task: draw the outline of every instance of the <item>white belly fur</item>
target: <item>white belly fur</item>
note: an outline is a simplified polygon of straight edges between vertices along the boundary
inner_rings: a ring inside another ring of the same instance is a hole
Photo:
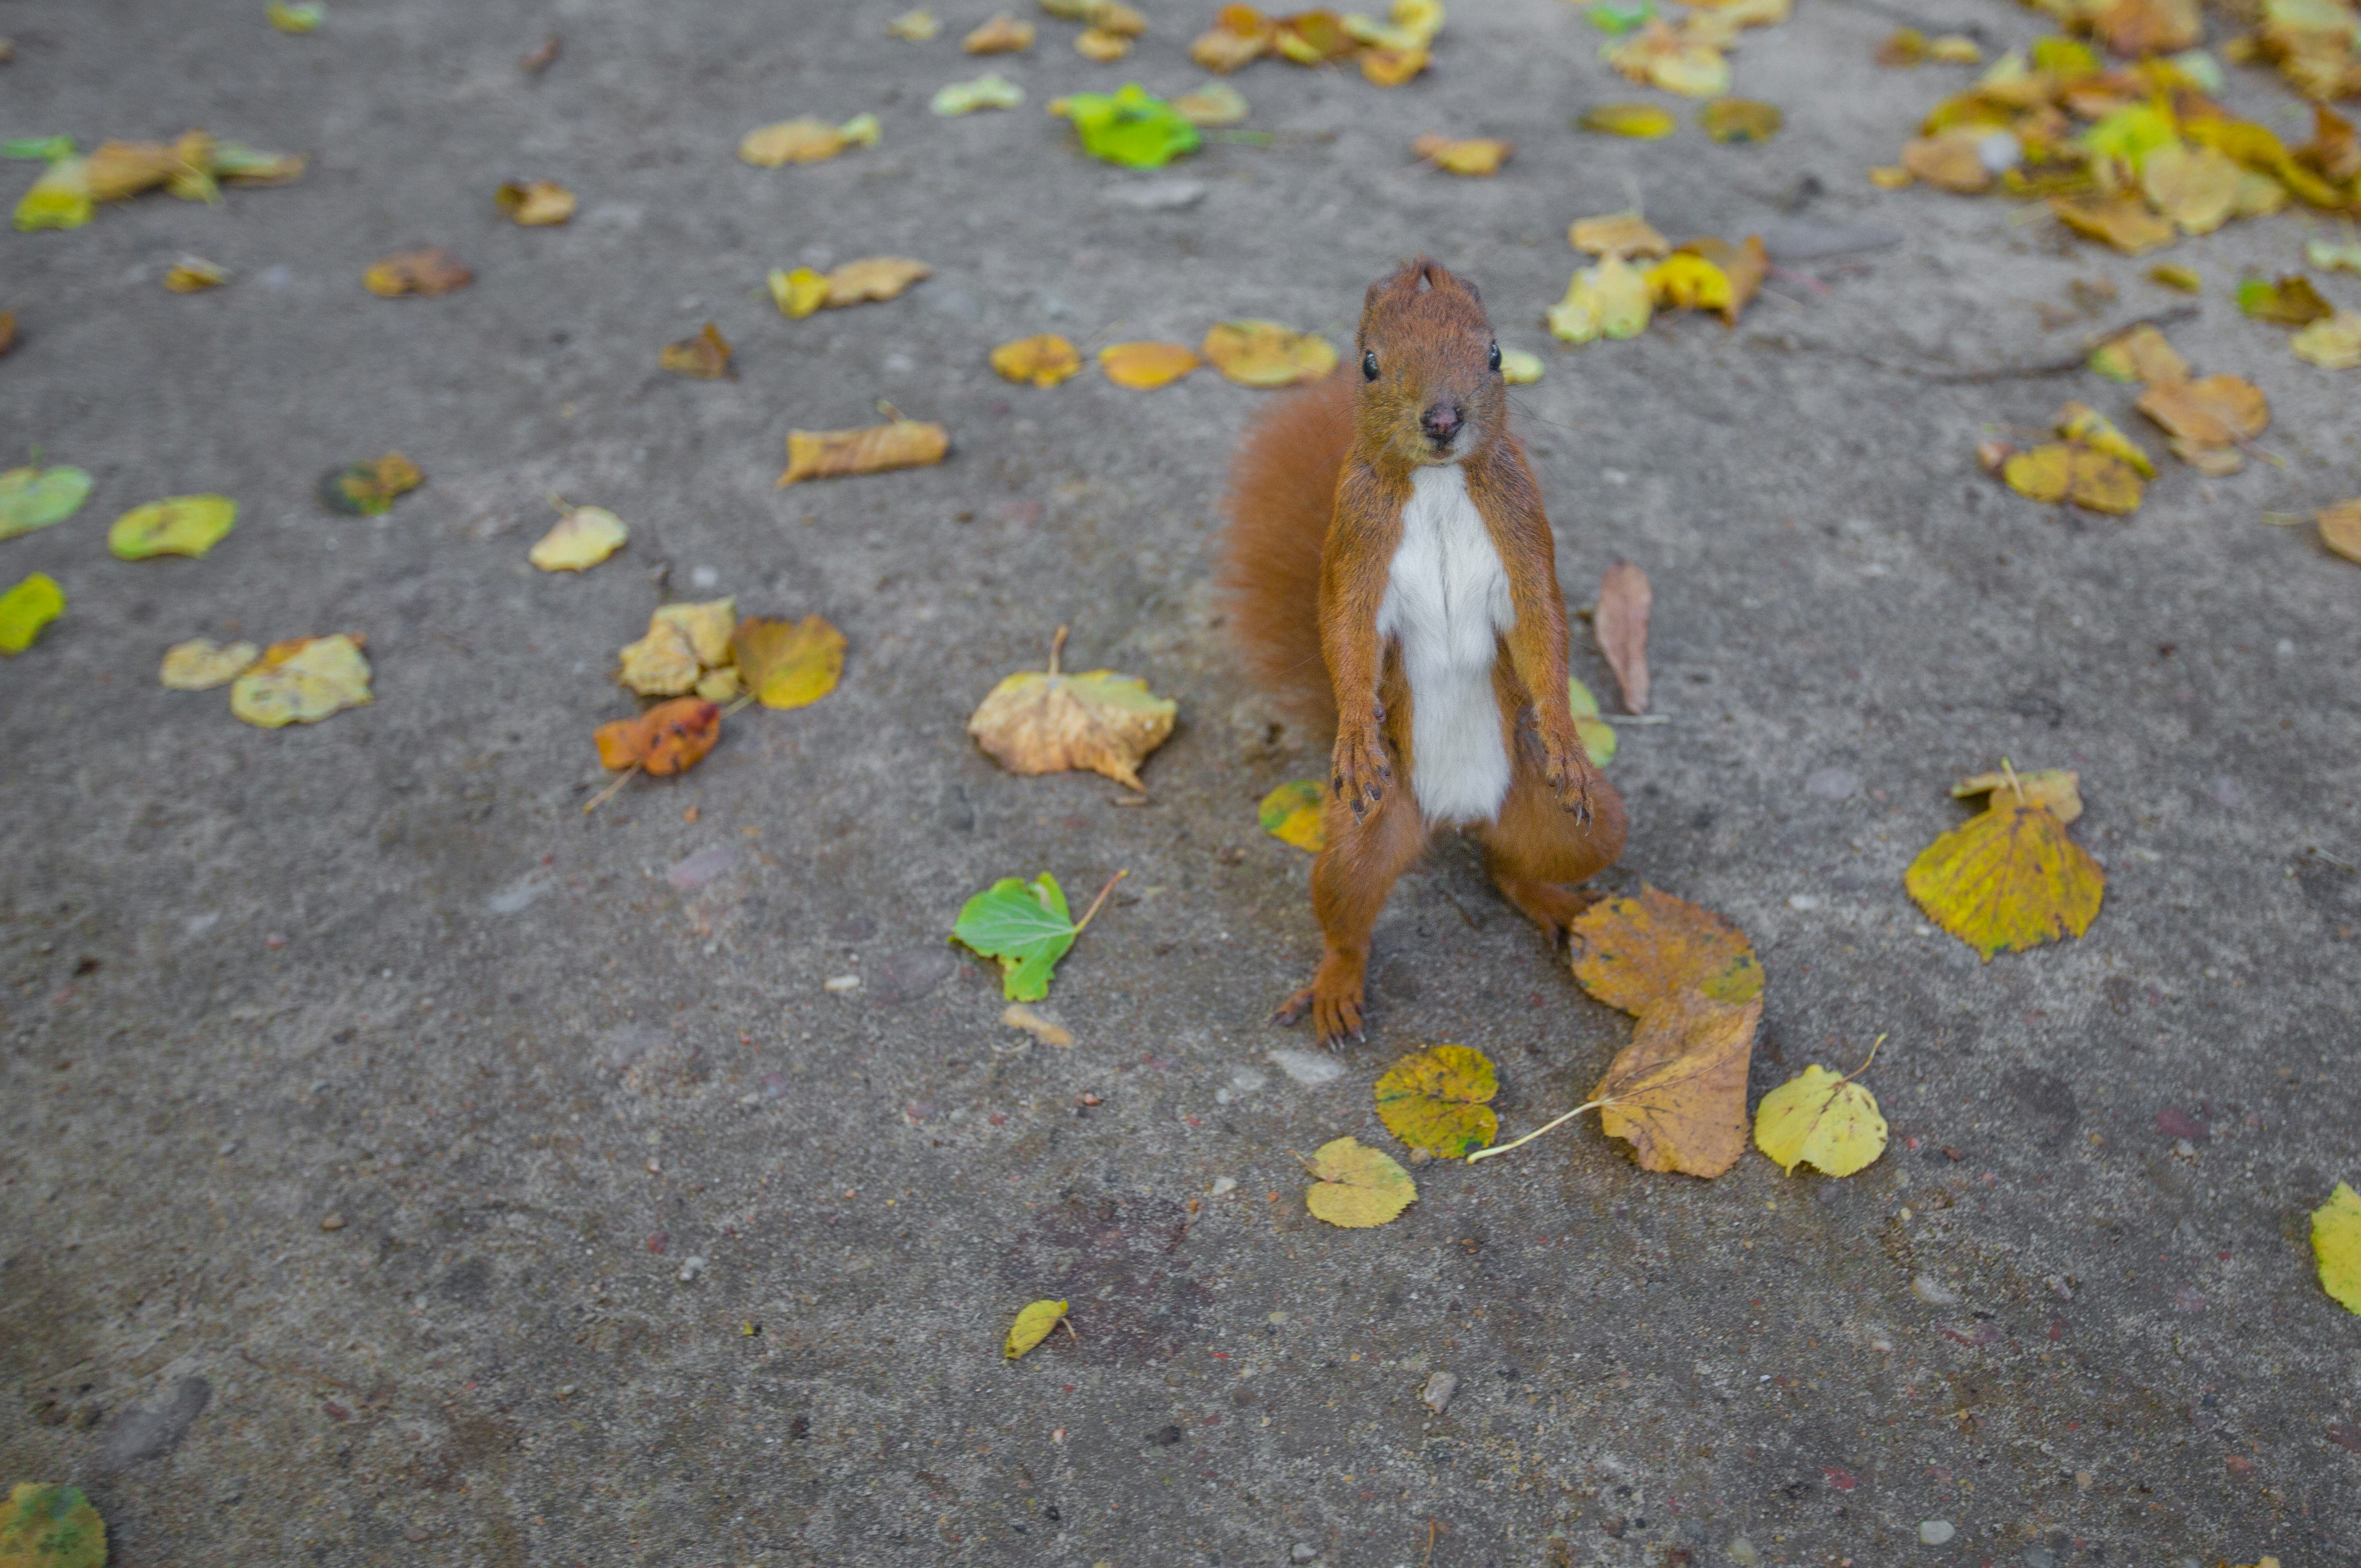
[[[1514,610],[1507,576],[1458,464],[1417,467],[1376,627],[1380,637],[1396,639],[1411,696],[1412,788],[1423,816],[1431,821],[1490,820],[1497,816],[1511,776],[1492,683],[1498,636],[1514,624]]]

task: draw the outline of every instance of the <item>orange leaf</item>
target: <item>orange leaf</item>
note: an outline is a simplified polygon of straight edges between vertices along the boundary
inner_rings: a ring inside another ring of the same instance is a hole
[[[631,719],[619,720],[599,726],[594,735],[602,765],[613,771],[641,764],[650,775],[665,776],[686,771],[709,752],[720,735],[721,712],[715,704],[697,697],[681,697],[658,704]]]
[[[1202,363],[1196,353],[1182,344],[1146,341],[1111,345],[1099,350],[1097,358],[1108,380],[1130,389],[1155,389],[1182,378]]]

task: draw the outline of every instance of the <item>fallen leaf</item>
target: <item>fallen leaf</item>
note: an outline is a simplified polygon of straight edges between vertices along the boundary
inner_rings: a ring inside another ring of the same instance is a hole
[[[1003,1355],[1009,1360],[1018,1359],[1039,1344],[1066,1315],[1069,1304],[1066,1300],[1039,1300],[1027,1305],[1017,1313],[1005,1337]]]
[[[1606,46],[1601,54],[1608,63],[1631,81],[1652,84],[1685,96],[1708,98],[1727,94],[1731,84],[1730,67],[1719,48],[1674,30],[1661,19],[1652,19],[1624,44]]]
[[[167,650],[159,669],[159,683],[168,689],[192,691],[212,689],[233,680],[257,662],[262,652],[253,643],[242,641],[225,645],[215,644],[212,640],[200,638],[178,643]]]
[[[968,34],[961,45],[965,52],[978,55],[1025,51],[1031,47],[1036,38],[1036,29],[1032,24],[1005,12],[997,14]]]
[[[1594,766],[1603,768],[1613,759],[1619,748],[1619,738],[1612,724],[1602,718],[1596,696],[1580,679],[1568,676],[1569,707],[1587,757]]]
[[[2219,374],[2201,378],[2150,384],[2134,405],[2168,433],[2169,445],[2185,461],[2201,465],[2206,452],[2228,452],[2239,443],[2258,435],[2268,423],[2268,403],[2260,390],[2238,377]]]
[[[1191,60],[1202,68],[1225,75],[1260,58],[1270,48],[1276,27],[1269,18],[1247,5],[1225,5],[1217,16],[1214,26],[1193,40],[1189,50]]]
[[[2203,31],[2197,0],[2114,0],[2086,16],[2091,31],[2115,53],[2128,59],[2155,54],[2168,54],[2191,48],[2202,41]]]
[[[1323,336],[1296,332],[1276,322],[1249,319],[1218,323],[1210,329],[1200,348],[1202,355],[1234,383],[1268,389],[1319,378],[1332,372],[1337,361],[1336,350]]]
[[[1241,93],[1225,82],[1209,82],[1170,101],[1173,110],[1191,124],[1202,128],[1232,126],[1243,122],[1250,115],[1250,106]]]
[[[725,705],[735,701],[741,694],[741,672],[732,665],[708,670],[700,675],[693,690],[695,696],[717,705]]]
[[[2190,366],[2155,325],[2143,324],[2102,345],[2091,356],[2091,369],[2111,380],[2151,386],[2178,385],[2190,379]]]
[[[1304,1196],[1307,1209],[1313,1217],[1341,1228],[1370,1228],[1389,1223],[1418,1199],[1417,1188],[1407,1170],[1382,1151],[1367,1147],[1348,1135],[1322,1145],[1307,1166],[1313,1181]]]
[[[120,516],[108,531],[109,550],[121,560],[137,560],[165,554],[202,557],[234,528],[238,505],[228,498],[212,493],[166,499],[132,509]]]
[[[167,271],[163,282],[169,292],[186,293],[203,291],[225,283],[232,275],[227,268],[201,258],[183,255]]]
[[[1620,37],[1642,26],[1658,15],[1653,0],[1594,0],[1584,11],[1585,17],[1595,28],[1612,37]]]
[[[1850,1178],[1876,1161],[1886,1146],[1889,1130],[1872,1094],[1850,1075],[1839,1076],[1814,1063],[1801,1074],[1766,1093],[1757,1106],[1754,1129],[1755,1146],[1791,1177],[1798,1165],[1807,1162],[1829,1178]]]
[[[1356,61],[1365,80],[1380,88],[1390,88],[1406,84],[1426,71],[1432,63],[1432,52],[1424,48],[1402,48],[1381,45],[1362,49]]]
[[[1403,1058],[1377,1080],[1374,1090],[1376,1111],[1388,1130],[1405,1144],[1443,1158],[1463,1158],[1469,1151],[1491,1145],[1497,1132],[1497,1117],[1488,1103],[1499,1091],[1495,1067],[1480,1051],[1463,1046],[1444,1044]]]
[[[13,310],[0,310],[0,356],[5,356],[14,345],[16,333],[16,318]]]
[[[881,256],[862,258],[840,265],[825,276],[829,290],[824,303],[830,308],[842,308],[864,302],[880,302],[895,299],[915,284],[932,276],[932,269],[928,263],[906,258]]]
[[[1901,153],[1901,167],[1916,179],[1956,193],[1977,193],[1990,188],[1994,175],[1983,160],[1982,148],[1987,133],[1979,128],[1948,130],[1936,136],[1916,138],[1905,143]]]
[[[929,101],[929,112],[940,117],[954,117],[984,109],[1012,109],[1021,106],[1026,97],[1021,87],[994,72],[968,82],[950,83],[938,90]]]
[[[1764,981],[1758,959],[1746,937],[1720,916],[1645,884],[1638,896],[1603,900],[1576,918],[1574,928],[1574,974],[1587,992],[1609,1004],[1638,1015],[1669,997],[1691,992],[1711,1000],[1736,1004],[1759,997]]]
[[[1097,63],[1112,63],[1131,54],[1133,44],[1130,37],[1101,27],[1091,27],[1078,34],[1073,43],[1077,52]]]
[[[712,379],[728,376],[732,347],[719,333],[715,323],[708,321],[696,336],[668,345],[660,352],[659,364],[663,369],[691,378]]]
[[[258,150],[233,142],[217,142],[213,145],[210,160],[210,173],[223,181],[240,186],[266,186],[288,183],[300,177],[307,163],[301,155],[273,153]]]
[[[1763,1007],[1760,995],[1735,1004],[1689,991],[1653,1003],[1639,1017],[1631,1042],[1619,1053],[1588,1098],[1599,1108],[1601,1132],[1631,1142],[1635,1160],[1642,1169],[1684,1173],[1708,1179],[1726,1173],[1742,1155],[1746,1135],[1745,1088],[1752,1047]]]
[[[602,767],[619,771],[638,766],[653,776],[668,776],[687,771],[709,752],[719,738],[722,716],[718,705],[700,696],[681,696],[654,705],[634,718],[600,724],[593,734]]]
[[[776,308],[786,317],[798,320],[809,316],[829,302],[831,291],[829,276],[810,268],[798,268],[792,270],[774,269],[767,274],[766,285]]]
[[[1111,345],[1098,351],[1097,360],[1105,377],[1116,385],[1133,389],[1153,389],[1167,386],[1187,376],[1202,362],[1198,355],[1183,344],[1145,341]]]
[[[1719,267],[1695,254],[1676,254],[1656,264],[1646,275],[1652,301],[1656,309],[1682,309],[1727,311],[1731,303],[1731,281]]]
[[[2361,565],[2361,497],[2328,507],[2317,514],[2316,524],[2323,543],[2336,554]]]
[[[269,0],[265,8],[266,19],[274,29],[293,35],[308,34],[318,27],[326,16],[326,7],[316,0],[298,0],[291,4],[285,0]]]
[[[1092,770],[1136,790],[1145,790],[1136,769],[1170,733],[1177,717],[1177,702],[1154,696],[1144,681],[1102,669],[1081,674],[1063,674],[1059,667],[1065,635],[1062,627],[1053,643],[1048,672],[1019,672],[1000,681],[971,717],[967,731],[1007,771],[1026,776],[1075,770]]]
[[[1645,645],[1653,593],[1644,571],[1630,561],[1618,561],[1603,576],[1593,624],[1598,641],[1618,680],[1627,712],[1636,715],[1646,712],[1650,684]]]
[[[1127,83],[1113,95],[1077,93],[1058,100],[1050,105],[1052,113],[1062,115],[1074,126],[1083,150],[1092,157],[1133,169],[1159,169],[1175,158],[1197,150],[1202,139],[1196,126],[1169,103],[1148,94],[1137,83]]]
[[[1982,48],[1971,38],[1966,35],[1954,33],[1937,36],[1927,42],[1927,58],[1940,63],[1978,65],[1982,60]]]
[[[2085,404],[2076,400],[2062,406],[2054,419],[2057,433],[2068,440],[2115,458],[2133,468],[2142,478],[2155,478],[2158,473],[2154,463],[2145,451],[2122,433],[2114,424]]]
[[[2151,281],[2180,292],[2197,294],[2202,291],[2202,275],[2190,267],[2167,263],[2151,268],[2147,275]],[[2145,329],[2153,332],[2155,328]]]
[[[1769,141],[1781,128],[1784,121],[1781,110],[1769,103],[1726,97],[1705,105],[1699,112],[1699,124],[1712,140],[1723,143],[1761,143]]]
[[[2323,369],[2337,370],[2361,367],[2361,313],[2340,308],[2331,318],[2316,322],[2295,334],[2289,343],[2296,356]]]
[[[643,637],[620,650],[617,681],[641,696],[673,696],[690,691],[706,670],[727,663],[734,619],[734,599],[725,598],[706,603],[665,605],[653,611]]]
[[[2141,498],[2140,478],[2127,464],[2113,455],[2071,443],[2051,443],[2009,455],[2003,466],[2002,476],[2010,488],[2031,499],[2046,502],[2071,501],[2091,510],[2121,516],[2136,510]]]
[[[1661,258],[1670,253],[1670,243],[1636,209],[1620,213],[1575,221],[1568,230],[1569,243],[1576,249],[1599,257],[1634,257]]]
[[[1671,112],[1654,104],[1617,102],[1596,105],[1585,111],[1576,122],[1578,128],[1635,139],[1653,140],[1669,137],[1677,127],[1677,121]]]
[[[87,225],[94,214],[95,200],[90,181],[89,159],[70,155],[53,161],[25,192],[13,213],[13,225],[22,233],[45,229],[72,229]]]
[[[887,23],[887,31],[890,36],[915,42],[928,42],[939,34],[941,23],[929,10],[920,8],[907,12]]]
[[[1983,813],[1940,837],[1914,861],[1905,873],[1905,888],[1932,921],[1976,949],[1986,962],[1998,950],[2020,950],[2086,931],[2101,905],[2105,875],[2092,857],[2068,836],[2065,826],[2051,810],[2006,787],[1994,790]]]
[[[93,484],[91,475],[76,467],[59,466],[45,471],[27,466],[0,472],[0,541],[50,526],[73,515],[85,501]]]
[[[841,676],[847,643],[842,632],[816,613],[797,622],[781,619],[750,617],[739,623],[731,638],[736,667],[743,686],[766,707],[785,710],[807,706],[832,692]]]
[[[66,598],[54,577],[36,571],[0,595],[0,653],[13,656],[29,648],[42,630],[66,609]]]
[[[1005,379],[1039,389],[1052,388],[1079,372],[1082,364],[1080,355],[1070,341],[1054,334],[1044,334],[1004,344],[991,351],[989,361],[993,369]]]
[[[371,703],[371,668],[357,640],[342,633],[324,637],[295,639],[270,645],[255,663],[234,679],[229,702],[234,717],[265,729],[316,722],[340,710]]]
[[[1346,58],[1360,46],[1338,14],[1326,8],[1314,8],[1276,19],[1271,48],[1282,57],[1298,65],[1312,67]]]
[[[1908,168],[1898,165],[1874,166],[1868,170],[1866,177],[1874,188],[1884,191],[1900,190],[1912,184],[1915,177]]]
[[[1257,811],[1261,830],[1284,842],[1317,855],[1325,846],[1323,812],[1325,796],[1318,780],[1300,780],[1279,785],[1263,798]]]
[[[1545,369],[1543,362],[1537,355],[1522,350],[1503,348],[1501,352],[1500,370],[1504,382],[1510,385],[1524,385],[1535,383],[1542,379]]]
[[[997,959],[1003,968],[1005,999],[1015,1003],[1043,1000],[1056,966],[1094,915],[1097,902],[1080,923],[1071,921],[1061,888],[1046,872],[1029,883],[1014,877],[1001,879],[966,902],[954,926],[953,938],[981,955]]]
[[[1987,772],[1959,782],[1949,791],[1955,799],[1991,795],[2012,786],[2022,791],[2025,801],[2049,810],[2063,826],[2072,823],[2082,814],[2083,807],[2079,793],[2079,773],[2071,770],[2037,770],[2029,772]]]
[[[1453,139],[1434,133],[1418,136],[1411,145],[1413,156],[1447,172],[1464,176],[1488,177],[1495,174],[1514,151],[1513,144],[1504,140],[1483,138]]]
[[[1003,1011],[1002,1021],[1005,1025],[1022,1029],[1032,1035],[1040,1044],[1052,1048],[1071,1048],[1075,1039],[1071,1032],[1053,1020],[1023,1003],[1012,1003]]]
[[[782,487],[813,478],[856,476],[939,463],[950,449],[947,429],[939,423],[912,420],[895,414],[885,424],[827,432],[791,430],[786,437],[788,466],[777,483]]]
[[[0,1563],[9,1568],[104,1568],[107,1559],[106,1533],[101,1517],[78,1487],[19,1482],[0,1508]]]
[[[627,525],[612,511],[592,505],[564,510],[558,521],[529,550],[529,564],[544,571],[583,571],[606,560],[625,543],[630,533]]]
[[[2159,214],[2174,222],[2182,233],[2194,236],[2212,232],[2235,214],[2242,170],[2234,161],[2213,148],[2191,148],[2176,143],[2149,152],[2140,174],[2141,190]]]
[[[390,298],[411,294],[425,297],[443,295],[466,286],[472,281],[472,272],[442,247],[433,247],[388,256],[366,269],[363,285],[373,294]]]
[[[2356,1314],[2361,1314],[2361,1198],[2348,1183],[2339,1182],[2327,1201],[2312,1214],[2311,1237],[2322,1288],[2335,1300]]]
[[[864,113],[837,126],[807,115],[763,126],[745,134],[738,148],[739,159],[755,167],[771,168],[828,160],[852,147],[874,147],[881,137],[882,128],[874,115]]]
[[[2349,242],[2338,243],[2320,239],[2307,241],[2306,258],[2310,265],[2323,270],[2343,270],[2361,275],[2361,243]]]
[[[1572,344],[1587,343],[1600,337],[1623,340],[1644,331],[1653,314],[1653,298],[1646,276],[1619,256],[1609,255],[1595,267],[1580,269],[1572,277],[1566,295],[1543,313],[1552,335]]]
[[[537,180],[526,183],[506,182],[496,188],[495,203],[520,226],[546,226],[565,224],[577,211],[577,200],[574,192],[554,181]]]
[[[319,498],[327,510],[346,515],[381,515],[390,510],[396,499],[423,483],[423,475],[406,455],[395,451],[370,461],[352,464],[324,474],[316,488]]]
[[[2052,196],[2048,203],[2053,212],[2070,229],[2103,242],[2125,254],[2138,255],[2172,242],[2180,232],[2171,222],[2154,214],[2139,198],[2126,195],[2111,197]]]
[[[1760,236],[1751,236],[1738,246],[1710,236],[1693,240],[1680,247],[1674,256],[1693,255],[1713,265],[1727,281],[1727,299],[1710,308],[1717,310],[1727,324],[1735,327],[1741,313],[1758,292],[1769,270],[1769,258]]]
[[[2257,278],[2246,279],[2238,286],[2235,297],[2241,312],[2251,318],[2287,326],[2301,326],[2333,316],[2335,308],[2321,296],[2308,279],[2301,275],[2289,275],[2273,281]]]

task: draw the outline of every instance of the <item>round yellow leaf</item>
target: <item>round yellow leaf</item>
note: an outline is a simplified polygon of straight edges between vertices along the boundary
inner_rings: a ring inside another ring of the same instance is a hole
[[[1401,1058],[1376,1081],[1375,1105],[1381,1121],[1403,1143],[1445,1158],[1462,1158],[1471,1150],[1489,1146],[1497,1133],[1497,1117],[1488,1103],[1498,1092],[1498,1079],[1492,1063],[1474,1047],[1445,1044]]]
[[[1798,1164],[1807,1162],[1830,1177],[1850,1177],[1875,1161],[1886,1146],[1888,1128],[1872,1095],[1865,1087],[1816,1065],[1764,1096],[1758,1107],[1753,1135],[1757,1147],[1791,1175]]]
[[[533,565],[544,571],[582,571],[603,561],[622,546],[628,537],[628,528],[617,515],[605,509],[593,506],[572,508],[530,549],[528,559]]]
[[[2333,1299],[2356,1314],[2361,1314],[2361,1198],[2349,1184],[2339,1182],[2328,1201],[2312,1214],[2311,1237],[2322,1286]]]
[[[767,274],[766,285],[776,308],[788,318],[800,320],[812,314],[829,301],[832,286],[829,276],[806,266],[792,270],[774,269]]]
[[[1043,389],[1052,388],[1078,372],[1082,367],[1081,356],[1071,343],[1060,335],[1044,334],[1003,345],[991,351],[990,363],[994,371],[1007,380]]]
[[[800,622],[750,617],[737,628],[732,640],[739,679],[765,707],[789,710],[811,704],[833,690],[841,675],[847,642],[842,634],[823,618],[813,614]]]
[[[1200,346],[1203,356],[1233,382],[1254,387],[1279,387],[1326,376],[1337,363],[1336,350],[1323,337],[1310,334],[1300,334],[1278,323],[1263,320],[1245,320],[1215,323]]]
[[[1643,103],[1612,103],[1594,106],[1581,115],[1576,123],[1581,129],[1645,140],[1660,139],[1672,135],[1678,124],[1672,113],[1659,105]]]
[[[1986,961],[1998,950],[2020,950],[2085,931],[2098,912],[2104,890],[2104,873],[2048,808],[2018,801],[2014,791],[1997,791],[1986,811],[1936,840],[1912,862],[1905,874],[1905,888],[1932,921],[1976,949]]]
[[[1282,784],[1269,793],[1258,806],[1258,822],[1264,831],[1285,842],[1315,854],[1325,849],[1323,789],[1318,781],[1303,780]]]
[[[1006,1334],[1004,1349],[1005,1357],[1011,1360],[1021,1357],[1038,1344],[1067,1314],[1069,1304],[1066,1300],[1045,1300],[1031,1302],[1018,1312]]]
[[[201,557],[233,529],[238,507],[234,499],[214,493],[170,498],[132,509],[119,517],[110,529],[108,540],[110,551],[123,560],[136,560],[166,554]]]
[[[1183,344],[1145,341],[1112,345],[1101,349],[1096,356],[1104,373],[1114,384],[1132,389],[1156,389],[1182,378],[1202,363],[1198,355]]]
[[[1389,1157],[1348,1136],[1321,1146],[1310,1166],[1315,1181],[1306,1193],[1306,1208],[1315,1218],[1342,1228],[1366,1228],[1382,1225],[1398,1217],[1419,1195],[1408,1171]]]

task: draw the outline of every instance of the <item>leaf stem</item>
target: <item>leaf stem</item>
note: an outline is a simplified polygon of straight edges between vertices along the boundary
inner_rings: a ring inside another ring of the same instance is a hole
[[[642,770],[643,763],[635,762],[598,795],[582,806],[582,813],[587,816],[609,800]]]
[[[2009,759],[2004,756],[2002,760],[2004,774],[2009,786],[2014,792],[2020,806],[2025,806],[2027,802],[2024,788]]]
[[[1117,872],[1102,889],[1090,905],[1082,918],[1074,927],[1074,936],[1078,938],[1082,932],[1091,922],[1118,883],[1129,874],[1126,868]]]
[[[1062,649],[1070,633],[1070,626],[1060,624],[1053,637],[1048,674],[1054,679],[1060,675]]]
[[[1887,1034],[1882,1033],[1872,1044],[1868,1055],[1859,1068],[1845,1076],[1840,1081],[1849,1082],[1865,1073],[1884,1039],[1888,1037]]]
[[[1589,1102],[1576,1107],[1532,1132],[1510,1143],[1474,1152],[1467,1157],[1467,1164],[1472,1165],[1486,1158],[1506,1154],[1539,1137],[1585,1112],[1614,1103],[1612,1098]]]

